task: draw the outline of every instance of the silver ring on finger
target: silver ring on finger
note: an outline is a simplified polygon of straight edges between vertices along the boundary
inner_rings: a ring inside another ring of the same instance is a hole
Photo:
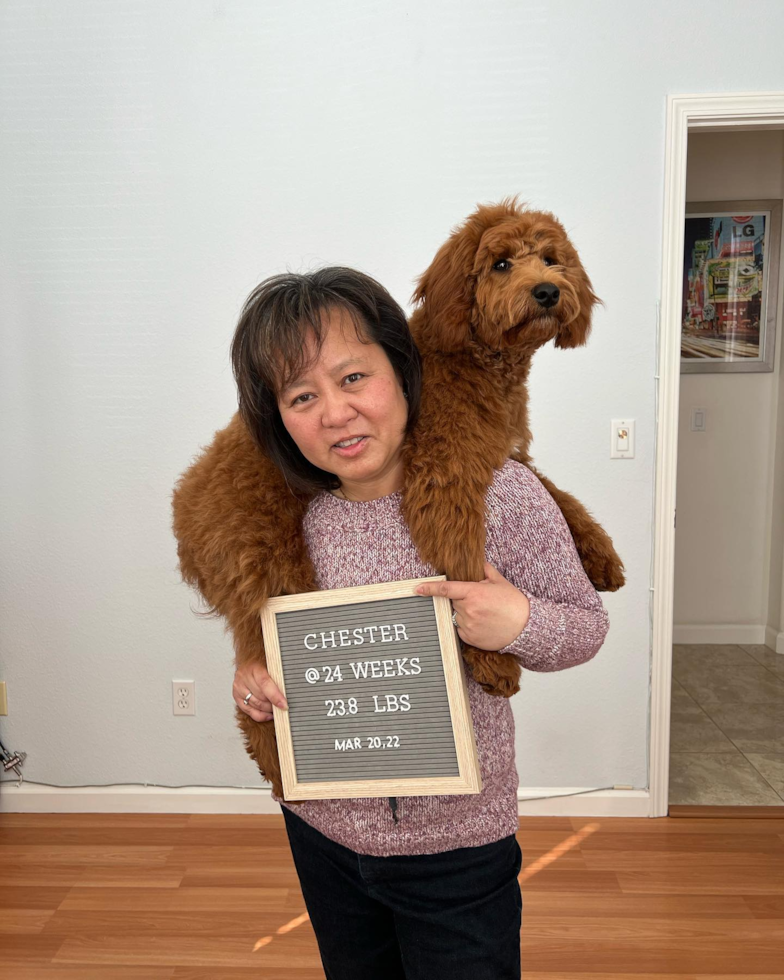
[[[252,692],[249,691],[245,698],[243,700],[244,706],[248,706],[250,700],[253,696]]]
[[[456,611],[453,611],[452,618],[452,620],[453,624],[457,627],[458,625],[456,615],[457,617]]]

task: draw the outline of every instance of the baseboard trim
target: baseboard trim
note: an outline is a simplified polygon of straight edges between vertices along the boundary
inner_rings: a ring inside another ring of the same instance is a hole
[[[0,799],[0,812],[103,813],[148,813],[280,814],[280,805],[271,799],[270,787],[185,787],[174,789],[164,787],[127,785],[63,788],[24,783],[20,786],[5,784]]]
[[[22,783],[21,787],[4,783],[0,797],[0,812],[64,813],[183,813],[240,814],[280,814],[280,806],[272,799],[270,787],[248,788],[222,787],[184,787],[180,789],[134,786],[59,788]],[[563,789],[556,797],[536,799],[554,793],[551,788],[519,788],[518,793],[518,811],[520,816],[536,815],[582,817],[646,817],[650,815],[650,798],[647,790],[605,790],[582,792],[582,788]]]
[[[765,645],[779,654],[784,654],[784,631],[778,632],[772,627],[766,627],[765,634]]]
[[[765,626],[752,624],[698,624],[694,625],[673,625],[673,644],[734,644],[763,645],[768,643],[768,631]]]
[[[518,788],[518,815],[522,817],[535,815],[542,816],[591,817],[651,817],[651,798],[648,789],[618,790],[599,790],[587,791],[583,788],[562,789],[557,796],[547,796],[553,793],[553,788]]]

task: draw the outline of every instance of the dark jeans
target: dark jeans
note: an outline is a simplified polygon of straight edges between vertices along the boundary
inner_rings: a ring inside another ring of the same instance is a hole
[[[319,948],[327,980],[521,980],[520,939],[522,900],[518,879],[523,855],[514,834],[484,846],[459,848],[436,854],[381,857],[359,854],[327,838],[285,807],[281,807],[302,892]]]

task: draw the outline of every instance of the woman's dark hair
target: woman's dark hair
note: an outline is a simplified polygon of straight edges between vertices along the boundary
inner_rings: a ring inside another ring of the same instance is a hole
[[[284,273],[267,278],[254,289],[244,304],[232,342],[230,355],[238,392],[239,412],[255,443],[280,468],[291,490],[306,493],[339,487],[339,480],[335,475],[313,465],[304,457],[284,426],[278,410],[278,394],[306,369],[305,337],[312,330],[316,339],[316,356],[321,351],[325,331],[323,315],[335,309],[344,310],[353,318],[360,341],[379,344],[385,351],[407,397],[408,411],[406,434],[411,431],[419,414],[422,372],[420,355],[409,329],[405,313],[388,292],[372,277],[346,267],[326,267],[308,274]]]

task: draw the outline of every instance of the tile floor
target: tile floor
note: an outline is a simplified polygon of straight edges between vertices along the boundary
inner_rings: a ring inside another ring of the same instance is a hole
[[[675,805],[782,805],[784,801],[784,657],[765,645],[673,645],[669,803]]]

